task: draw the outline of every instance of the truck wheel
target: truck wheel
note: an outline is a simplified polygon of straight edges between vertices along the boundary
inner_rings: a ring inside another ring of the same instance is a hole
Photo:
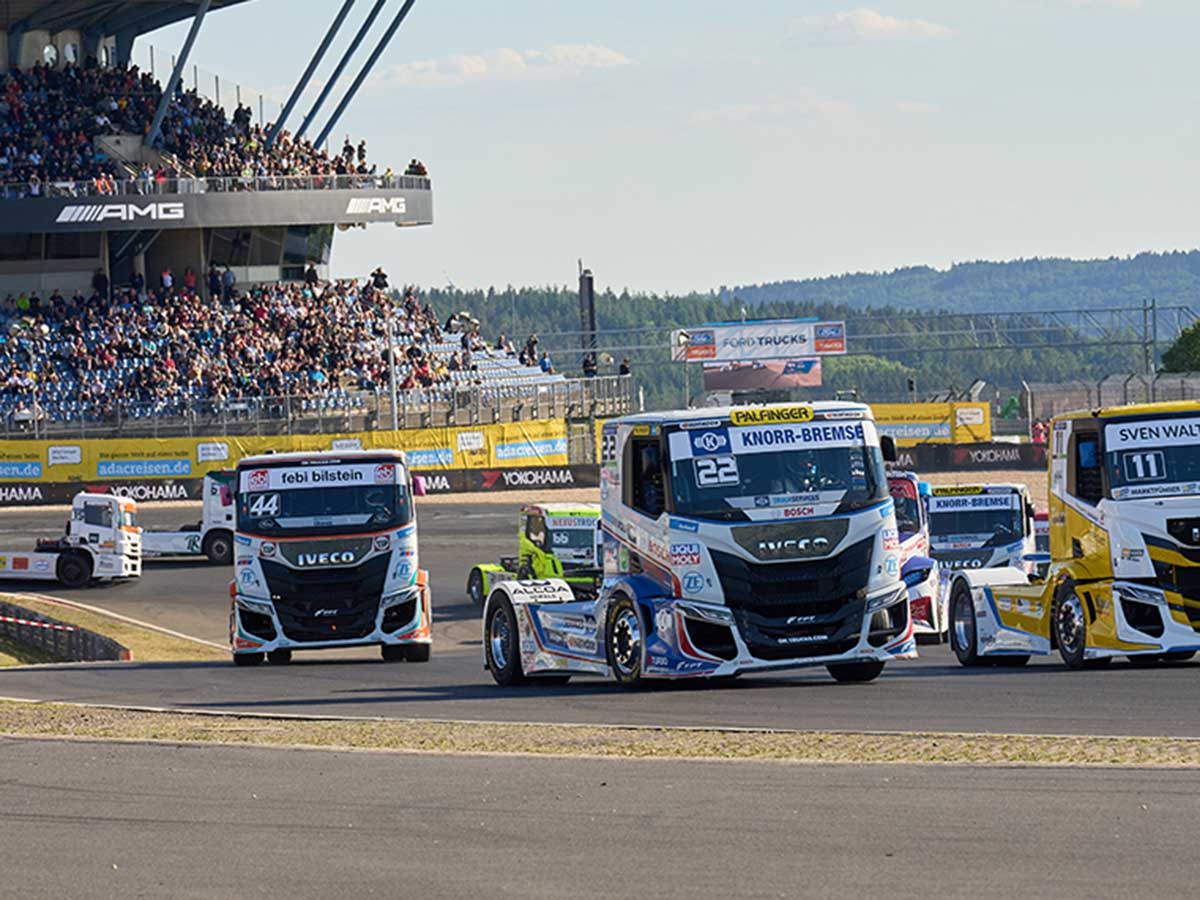
[[[1164,654],[1163,659],[1165,663],[1169,664],[1186,662],[1192,659],[1196,655],[1196,651],[1172,651]]]
[[[64,585],[71,588],[76,588],[84,586],[92,579],[92,566],[90,558],[77,553],[68,553],[61,556],[57,562],[56,573],[58,580]]]
[[[401,662],[405,660],[406,656],[406,647],[403,645],[385,645],[381,645],[381,655],[384,662]]]
[[[1085,652],[1087,644],[1087,633],[1086,612],[1083,604],[1071,585],[1067,584],[1059,588],[1055,598],[1052,615],[1052,627],[1060,655],[1067,667],[1073,669],[1080,669],[1086,667]]]
[[[954,582],[949,607],[949,619],[948,628],[951,647],[962,666],[971,667],[982,665],[983,661],[978,652],[976,619],[973,600],[970,588],[962,582]]]
[[[841,683],[863,683],[872,681],[880,675],[885,667],[885,663],[881,661],[866,661],[854,663],[830,664],[826,666],[828,672],[835,680]]]
[[[642,680],[643,628],[638,608],[628,597],[618,596],[609,607],[606,619],[605,639],[607,662],[617,682],[626,687],[637,686]]]
[[[409,644],[404,647],[405,652],[404,657],[407,662],[428,662],[431,655],[431,644]]]
[[[535,576],[530,566],[526,564],[521,564],[517,570],[517,580],[533,580]]]
[[[264,653],[237,653],[233,654],[233,661],[236,667],[252,667],[260,665],[264,659]]]
[[[271,651],[267,654],[267,661],[272,665],[286,665],[290,663],[292,659],[292,651],[289,649],[279,649]]]
[[[471,571],[468,579],[467,590],[469,597],[476,606],[482,607],[485,599],[483,574],[477,567]]]
[[[525,683],[527,679],[521,665],[519,648],[520,640],[515,611],[508,597],[500,597],[491,604],[488,610],[486,624],[485,657],[488,668],[497,684],[511,686]]]
[[[212,563],[220,565],[231,565],[233,560],[233,545],[231,533],[222,530],[211,532],[204,540],[202,549],[204,554]]]

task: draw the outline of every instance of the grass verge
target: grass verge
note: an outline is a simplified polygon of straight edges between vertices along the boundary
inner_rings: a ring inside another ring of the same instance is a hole
[[[65,737],[181,743],[190,742],[277,747],[303,747],[320,749],[632,758],[748,760],[813,763],[936,763],[947,764],[1113,766],[1200,768],[1200,740],[1168,738],[926,734],[866,734],[831,732],[724,731],[659,728],[443,722],[412,720],[321,720],[131,711],[59,704],[0,702],[0,735],[32,737]]]
[[[54,658],[41,650],[21,644],[5,636],[0,636],[0,668],[13,666],[54,662]]]
[[[187,661],[227,659],[228,653],[206,644],[167,634],[105,614],[101,611],[84,610],[70,604],[46,601],[23,595],[0,595],[7,602],[53,618],[64,623],[87,629],[109,637],[131,650],[135,661],[146,662]],[[37,662],[55,661],[42,659]]]

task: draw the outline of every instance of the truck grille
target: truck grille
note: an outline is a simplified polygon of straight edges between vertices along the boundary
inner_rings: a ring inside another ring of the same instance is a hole
[[[858,594],[866,588],[874,537],[870,537],[831,557],[815,561],[779,563],[755,563],[718,551],[710,551],[727,605],[731,609],[743,640],[757,658],[772,660],[803,658],[847,653],[859,642],[865,602]]]
[[[316,642],[360,639],[370,634],[374,629],[391,555],[384,554],[369,560],[356,567],[296,570],[290,569],[280,563],[267,560],[259,560],[284,633],[289,640]]]

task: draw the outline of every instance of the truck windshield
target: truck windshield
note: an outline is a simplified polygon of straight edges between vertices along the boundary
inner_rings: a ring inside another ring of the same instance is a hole
[[[726,428],[677,432],[671,435],[671,481],[675,512],[691,517],[730,520],[747,520],[751,511],[781,507],[807,510],[806,515],[853,511],[885,499],[889,496],[880,447],[866,445],[863,423],[828,425],[821,424],[811,426]]]
[[[1005,544],[1021,539],[1024,535],[1024,519],[1017,495],[1003,496],[997,498],[987,497],[997,504],[990,508],[933,509],[930,516],[931,537],[935,543],[945,543],[957,538],[979,545]],[[980,497],[969,498],[955,498],[960,501],[985,499]],[[1001,501],[1010,505],[1000,506]]]
[[[237,515],[239,531],[272,536],[364,533],[393,529],[409,524],[413,518],[410,492],[399,476],[402,470],[388,462],[363,463],[245,469],[238,472]]]
[[[1200,418],[1176,418],[1120,422],[1107,425],[1105,429],[1106,465],[1108,472],[1111,496],[1117,500],[1156,496],[1194,495],[1200,493]]]
[[[551,546],[552,550],[568,549],[593,551],[596,543],[596,535],[594,530],[579,528],[554,528],[552,525],[550,530]]]

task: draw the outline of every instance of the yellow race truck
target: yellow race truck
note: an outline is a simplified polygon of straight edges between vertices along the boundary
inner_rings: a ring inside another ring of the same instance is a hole
[[[950,641],[960,663],[967,666],[994,663],[1023,664],[1032,655],[1048,655],[1056,649],[1069,668],[1096,666],[1122,656],[1139,665],[1184,661],[1200,650],[1200,402],[1190,401],[1107,408],[1058,416],[1052,424],[1049,470],[1049,556],[1032,576],[1016,567],[956,572],[949,587]]]

